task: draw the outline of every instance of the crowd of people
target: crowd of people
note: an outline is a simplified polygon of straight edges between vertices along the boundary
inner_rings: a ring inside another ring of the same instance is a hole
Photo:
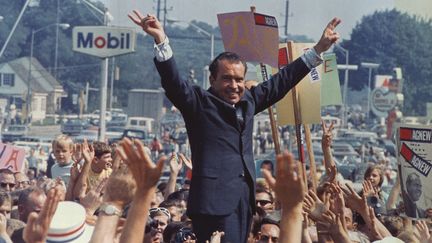
[[[106,242],[143,243],[229,242],[234,243],[263,242],[432,242],[428,222],[416,221],[401,215],[432,217],[432,210],[409,210],[413,205],[402,205],[401,196],[408,196],[415,203],[421,195],[421,188],[414,174],[407,179],[409,190],[401,192],[400,181],[384,175],[386,160],[374,161],[366,171],[361,188],[356,188],[353,183],[339,174],[332,155],[333,125],[327,126],[323,121],[321,146],[324,156],[324,173],[320,174],[294,159],[294,155],[286,151],[260,165],[264,178],[256,178],[253,142],[253,116],[276,103],[313,68],[321,64],[320,54],[329,49],[340,37],[334,29],[341,21],[337,18],[332,19],[326,27],[318,43],[267,81],[246,89],[244,77],[247,67],[241,57],[231,52],[223,52],[209,65],[211,89],[206,90],[182,80],[179,76],[171,47],[160,22],[151,14],[143,15],[136,10],[128,17],[154,39],[155,63],[167,96],[180,111],[185,121],[192,156],[177,153],[174,144],[165,148],[155,139],[147,148],[141,141],[124,138],[120,143],[91,142],[76,143],[67,135],[59,135],[52,141],[52,154],[43,169],[30,161],[23,172],[13,172],[7,169],[0,169],[0,242]],[[381,189],[384,182],[393,187],[389,193]],[[169,171],[169,178],[165,181],[161,180],[162,171]],[[178,180],[181,173],[188,174],[185,180]]]

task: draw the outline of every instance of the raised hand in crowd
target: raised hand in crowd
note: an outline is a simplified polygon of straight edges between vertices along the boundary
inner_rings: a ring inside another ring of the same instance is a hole
[[[78,143],[77,143],[73,145],[72,157],[71,157],[74,162],[75,163],[79,163],[83,158],[82,147],[81,149],[82,145]]]
[[[366,180],[362,182],[363,188],[363,194],[367,197],[376,196],[377,198],[378,194],[378,189],[373,186],[371,181],[367,180]]]
[[[326,203],[322,202],[315,193],[311,190],[309,190],[308,194],[305,195],[305,198],[303,204],[303,209],[312,220],[316,222],[320,221],[322,222],[324,221],[322,217],[323,213],[324,213],[329,210],[328,205],[329,207],[328,202]]]
[[[180,153],[178,155],[185,166],[190,170],[192,170],[193,167],[192,162],[189,158],[186,158],[186,156],[184,154]]]
[[[280,242],[284,243],[287,242],[301,242],[302,222],[302,206],[305,194],[305,184],[303,174],[299,172],[302,165],[295,161],[293,154],[286,152],[277,156],[276,161],[277,161],[276,172],[276,182],[274,188],[276,194],[282,206],[282,215],[280,229]]]
[[[142,243],[144,236],[144,230],[148,215],[148,211],[150,207],[151,199],[154,195],[156,190],[156,185],[161,175],[166,157],[162,156],[156,164],[151,160],[149,156],[145,151],[144,145],[138,140],[134,140],[134,142],[126,138],[122,141],[122,150],[118,150],[123,160],[128,166],[135,180],[137,188],[132,204],[129,210],[127,219],[119,242],[135,243],[136,242]]]
[[[418,220],[415,225],[415,227],[417,230],[418,231],[414,231],[414,235],[418,240],[421,243],[432,243],[432,238],[430,234],[429,229],[426,222],[422,220]]]
[[[344,222],[344,216],[339,213],[335,213],[330,210],[328,210],[322,216],[325,221],[329,227],[328,232],[332,238],[334,242],[346,243],[351,242],[348,235],[348,231]]]
[[[148,34],[154,38],[156,43],[158,44],[164,41],[165,37],[166,37],[165,33],[161,24],[154,15],[150,14],[145,15],[147,16],[142,15],[139,11],[135,10],[134,9],[133,14],[128,14],[128,16],[135,24],[139,26]]]
[[[219,232],[220,231],[217,231],[213,232],[211,236],[210,241],[207,240],[206,243],[219,243],[221,242],[221,238],[224,236],[224,232],[223,231]]]
[[[6,230],[7,228],[7,221],[6,216],[5,216],[2,214],[0,214],[0,238],[4,240],[4,242],[8,243],[12,243],[12,241],[8,234]]]
[[[103,179],[96,188],[93,188],[90,190],[88,192],[85,196],[80,198],[80,204],[85,208],[88,220],[89,219],[94,219],[93,215],[103,202],[103,194],[107,181],[107,179]]]
[[[80,198],[86,195],[86,193],[88,188],[87,181],[91,167],[91,164],[94,158],[95,154],[95,152],[93,147],[85,138],[84,141],[79,147],[81,149],[81,153],[84,160],[84,163],[80,171],[80,172],[73,189],[73,195],[74,199],[76,198]]]
[[[110,176],[106,183],[101,207],[114,209],[116,212],[110,214],[102,209],[100,209],[95,228],[90,242],[112,242],[116,235],[118,223],[125,206],[131,202],[136,190],[136,184],[129,168],[126,165],[122,166]],[[93,203],[97,203],[98,199],[97,194],[102,192],[103,185],[99,185],[97,191],[95,191],[94,199]]]
[[[330,182],[334,182],[336,180],[337,172],[337,168],[333,160],[331,149],[331,147],[333,136],[333,130],[334,126],[333,122],[328,128],[326,124],[322,119],[321,123],[323,132],[321,143],[324,156],[324,163],[326,171],[326,175],[327,175],[326,181]]]
[[[39,214],[34,212],[30,213],[28,220],[23,232],[23,237],[26,243],[45,243],[48,232],[49,227],[58,205],[60,198],[59,192],[57,188],[53,188],[48,192],[46,200]]]
[[[169,195],[175,191],[176,182],[178,177],[178,175],[181,171],[183,167],[183,160],[178,157],[177,153],[172,153],[172,154],[169,160],[170,174],[167,184],[163,193],[164,197],[164,199],[167,199]]]

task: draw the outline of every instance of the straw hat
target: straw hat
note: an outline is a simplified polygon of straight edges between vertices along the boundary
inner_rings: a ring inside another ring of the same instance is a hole
[[[83,206],[75,202],[68,201],[64,201],[59,203],[56,211],[54,215],[48,231],[47,243],[62,242],[87,243],[90,241],[93,231],[94,227],[89,225],[85,222],[86,218],[86,214],[85,210]]]

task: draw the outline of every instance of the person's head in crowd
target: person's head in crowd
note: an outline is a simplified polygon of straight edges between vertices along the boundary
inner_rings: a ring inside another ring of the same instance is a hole
[[[256,237],[257,242],[260,243],[275,243],[279,241],[280,230],[279,226],[279,222],[270,218],[271,217],[264,217],[261,222],[260,225],[259,229],[260,229]]]
[[[30,167],[27,171],[27,173],[26,174],[29,179],[29,181],[30,181],[37,178],[37,169],[34,167]]]
[[[259,189],[260,190],[256,190],[256,206],[263,209],[266,213],[271,213],[274,209],[274,200],[273,195],[269,192],[268,191]]]
[[[357,224],[354,222],[353,217],[353,213],[351,209],[346,207],[344,207],[344,214],[347,230],[355,231]]]
[[[167,182],[165,181],[163,181],[161,182],[157,185],[157,187],[156,194],[157,192],[158,196],[162,196],[163,199],[165,195],[164,195],[167,184]]]
[[[256,188],[257,192],[259,190],[271,191],[270,187],[267,182],[264,178],[257,178],[256,181]]]
[[[211,87],[218,97],[230,104],[236,104],[241,98],[244,94],[245,88],[245,82],[244,78],[247,70],[247,66],[240,56],[234,53],[230,52],[223,52],[216,57],[212,62],[209,67],[210,73],[210,81]],[[225,75],[229,71],[233,72],[231,73],[232,78],[237,80],[235,88],[236,91],[233,93],[233,88],[232,83],[226,81]]]
[[[273,162],[270,160],[266,160],[262,161],[262,162],[260,166],[260,169],[265,169],[271,172],[272,176],[274,173],[274,169]]]
[[[167,200],[171,200],[176,199],[181,200],[182,211],[185,212],[187,208],[187,204],[189,193],[189,191],[187,190],[182,189],[178,191],[176,191],[174,192],[169,195],[168,194]]]
[[[364,180],[366,180],[370,181],[375,188],[381,188],[382,185],[384,180],[384,175],[383,168],[379,165],[370,165],[366,170],[364,176]]]
[[[183,182],[182,189],[185,190],[189,190],[190,188],[191,180],[189,179],[185,179],[184,184]]]
[[[16,183],[15,179],[14,174],[11,170],[7,169],[1,169],[0,172],[0,185],[1,189],[6,191],[9,192],[13,191],[15,189]]]
[[[72,159],[73,147],[73,142],[71,138],[69,136],[62,134],[63,135],[58,135],[53,141],[52,143],[53,151],[56,161],[56,163],[60,165],[61,166],[65,166],[71,164],[72,162],[71,157]]]
[[[25,174],[21,172],[16,172],[14,175],[16,184],[15,189],[17,190],[21,190],[29,187],[30,185],[30,181],[26,174]]]
[[[103,142],[95,141],[94,143],[93,141],[93,146],[95,154],[94,158],[92,162],[92,166],[91,167],[94,172],[99,173],[112,167],[112,160],[111,147],[107,144]]]
[[[0,191],[0,214],[2,214],[8,219],[10,218],[10,214],[12,210],[12,199],[9,193],[5,191],[1,190]]]
[[[384,226],[388,229],[392,236],[396,237],[403,232],[404,228],[403,220],[401,217],[397,216],[384,216],[382,220]]]
[[[407,176],[406,183],[406,188],[407,194],[409,197],[411,201],[415,202],[419,200],[422,194],[422,185],[421,180],[419,175],[413,172]]]
[[[195,234],[194,234],[191,226],[190,223],[180,222],[171,222],[166,228],[163,234],[164,242],[165,243],[194,243],[196,242],[196,238]]]
[[[46,199],[46,195],[44,191],[41,189],[37,187],[29,187],[29,188],[22,190],[19,196],[18,201],[18,205],[19,219],[24,222],[27,222],[28,217],[30,213],[34,212],[39,213],[42,208],[44,204]]]
[[[161,203],[160,203],[159,207],[166,208],[170,212],[171,220],[171,221],[176,222],[181,221],[182,215],[183,215],[182,208],[182,204],[181,200],[175,199],[171,199],[173,200],[166,200]]]
[[[66,192],[67,189],[65,184],[64,181],[59,178],[55,179],[52,179],[48,178],[42,182],[39,186],[45,193],[46,194],[48,194],[49,190],[57,186],[60,199],[60,201],[64,201],[65,200]]]
[[[149,210],[150,222],[150,228],[151,242],[162,242],[163,240],[163,233],[165,229],[169,223],[171,219],[171,216],[169,210],[165,208],[161,207],[156,207],[158,208],[152,208]]]

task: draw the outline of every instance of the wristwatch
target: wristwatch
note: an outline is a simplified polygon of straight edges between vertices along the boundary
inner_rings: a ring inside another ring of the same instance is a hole
[[[121,217],[122,215],[122,210],[119,209],[115,206],[111,204],[105,203],[101,205],[99,211],[104,213],[105,214],[109,216],[115,215]]]

